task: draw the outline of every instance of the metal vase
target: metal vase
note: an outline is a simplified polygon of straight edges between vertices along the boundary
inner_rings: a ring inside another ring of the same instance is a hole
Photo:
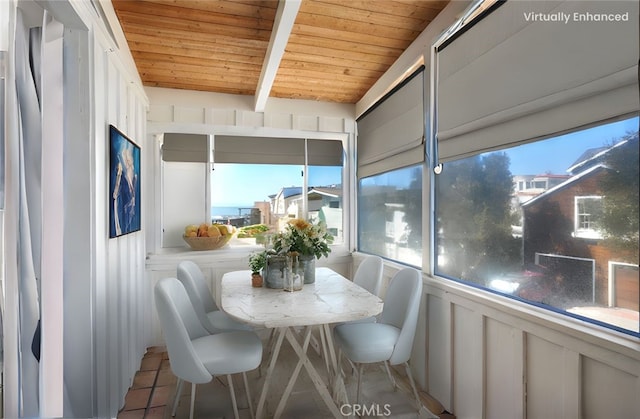
[[[283,289],[287,272],[287,257],[282,255],[267,255],[267,263],[265,267],[264,279],[266,287],[277,289]]]

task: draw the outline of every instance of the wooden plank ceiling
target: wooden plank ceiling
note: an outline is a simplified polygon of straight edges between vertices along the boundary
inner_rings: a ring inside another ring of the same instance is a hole
[[[447,4],[448,0],[290,0],[279,5],[277,0],[113,0],[113,5],[144,85],[246,95],[302,99],[355,104]]]

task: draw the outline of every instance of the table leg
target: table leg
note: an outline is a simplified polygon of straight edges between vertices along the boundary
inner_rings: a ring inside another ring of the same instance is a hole
[[[335,348],[333,343],[332,334],[331,328],[329,324],[323,324],[322,327],[321,333],[323,333],[325,337],[327,347],[327,351],[325,351],[325,356],[329,356],[327,362],[331,365],[330,372],[330,381],[331,383],[338,377],[339,371],[335,353]]]
[[[266,410],[265,406],[268,389],[273,377],[273,373],[275,366],[276,361],[286,333],[288,329],[286,328],[280,328],[275,332],[278,334],[273,350],[271,354],[271,358],[269,364],[266,374],[256,412],[256,418],[261,419],[265,416]]]
[[[312,327],[307,327],[302,348],[291,331],[287,328],[286,335],[287,339],[298,356],[299,360],[290,379],[284,394],[279,403],[274,416],[277,419],[284,409],[287,400],[290,392],[296,380],[302,366],[304,366],[316,389],[327,406],[331,411],[335,418],[343,418],[343,416],[334,402],[325,384],[320,376],[313,366],[306,353],[310,338]]]

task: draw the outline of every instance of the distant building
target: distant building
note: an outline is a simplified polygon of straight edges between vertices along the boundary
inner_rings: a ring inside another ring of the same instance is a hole
[[[334,237],[336,242],[342,241],[343,232],[343,219],[342,196],[342,189],[340,185],[332,185],[330,186],[323,186],[309,187],[307,192],[308,208],[307,210],[309,219],[314,220],[321,220],[325,222],[328,230]],[[277,194],[270,196],[271,200],[271,207],[274,224],[278,219],[289,218],[301,218],[303,215],[303,192],[302,187],[283,187]]]

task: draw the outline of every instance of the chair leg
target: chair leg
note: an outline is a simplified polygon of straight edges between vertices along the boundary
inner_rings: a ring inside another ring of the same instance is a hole
[[[358,369],[358,375],[357,388],[356,405],[360,405],[361,384],[362,381],[363,371],[364,364],[359,364]]]
[[[237,402],[233,385],[233,382],[231,374],[227,375],[229,386],[229,388],[233,406],[235,419],[239,419],[239,416]]]
[[[252,401],[250,393],[250,390],[247,378],[246,372],[242,372],[247,400],[250,412],[251,418],[253,419],[255,418],[254,411],[252,405]]]
[[[422,404],[421,404],[420,400],[415,383],[415,382],[412,376],[411,370],[407,361],[403,364],[405,365],[406,372],[410,382],[414,395],[416,399],[416,407],[419,412],[420,409]]]
[[[194,409],[196,390],[196,384],[194,383],[192,383],[191,395],[190,410],[190,414],[189,418],[192,419],[193,419],[194,415]]]
[[[385,368],[388,376],[390,380],[393,387],[394,391],[396,391],[398,387],[391,373],[388,361],[385,360],[384,363]]]
[[[175,396],[171,415],[173,417],[175,417],[178,405],[182,390],[182,387],[184,382],[182,379],[178,379],[177,383]]]

